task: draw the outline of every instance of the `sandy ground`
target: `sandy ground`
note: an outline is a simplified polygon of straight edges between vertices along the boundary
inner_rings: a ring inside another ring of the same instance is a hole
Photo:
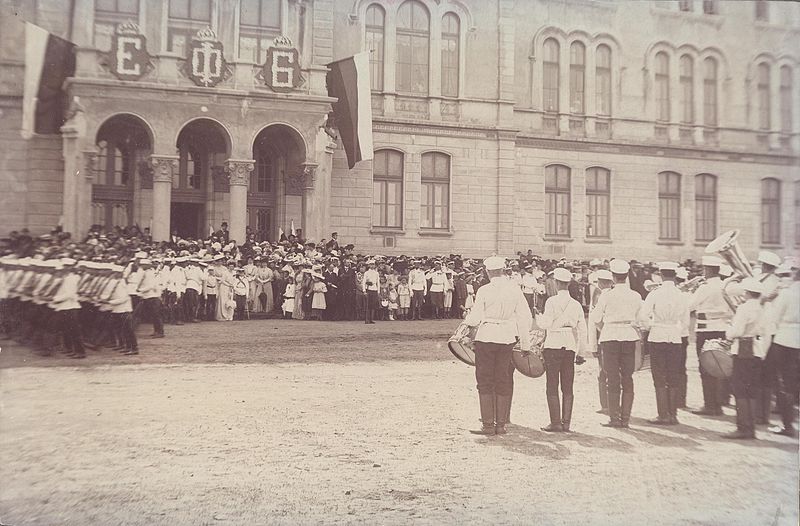
[[[798,523],[798,442],[759,431],[759,441],[730,443],[717,435],[733,428],[731,416],[711,420],[680,412],[681,425],[670,429],[648,426],[642,418],[652,417],[654,402],[649,370],[637,372],[633,430],[601,428],[604,416],[596,414],[596,368],[590,361],[576,377],[576,406],[571,434],[549,435],[538,430],[547,421],[543,380],[518,376],[509,436],[482,438],[466,432],[478,425],[473,369],[450,358],[442,344],[456,322],[386,323],[368,327],[354,323],[264,322],[171,328],[169,338],[143,344],[140,358],[94,352],[86,362],[39,358],[23,348],[3,346],[0,359],[0,522],[5,525],[93,525],[410,524],[503,524],[794,525]],[[697,373],[691,375],[690,404],[699,404]],[[286,323],[298,328],[291,341],[284,336]]]

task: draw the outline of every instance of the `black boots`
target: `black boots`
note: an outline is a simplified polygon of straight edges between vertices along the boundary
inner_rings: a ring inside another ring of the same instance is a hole
[[[547,396],[547,400],[550,417],[550,425],[541,428],[542,431],[551,432],[559,432],[563,431],[559,395]],[[570,403],[570,412],[571,410],[571,401]]]
[[[569,396],[565,395],[562,402],[562,412],[561,417],[562,427],[563,431],[568,432],[570,431],[571,416],[573,407],[574,396],[570,395]]]
[[[607,407],[608,409],[608,413],[610,418],[608,423],[602,425],[605,427],[621,427],[620,398],[619,393],[613,395],[609,394],[607,399],[608,403]]]
[[[756,399],[741,399],[737,398],[736,403],[736,411],[737,429],[733,432],[722,435],[723,438],[730,439],[755,439],[754,409],[757,401]]]
[[[681,398],[682,394],[681,387],[675,388],[669,388],[668,393],[668,398],[669,402],[668,411],[669,421],[670,425],[675,425],[679,424],[677,417],[677,410],[680,405]]]
[[[609,398],[609,408],[610,420],[607,424],[603,424],[604,427],[624,428],[628,428],[631,414],[634,397],[634,393],[629,393],[623,392],[621,395],[621,406],[619,400],[613,400],[614,396]]]
[[[495,434],[500,435],[507,433],[505,426],[509,423],[510,410],[511,406],[512,396],[495,395],[496,420],[495,425]]]
[[[659,425],[670,425],[669,410],[669,390],[665,387],[655,389],[658,417],[648,421],[650,424]]]
[[[598,378],[598,391],[601,408],[597,413],[604,414],[609,414],[609,395],[605,378]]]
[[[621,424],[623,428],[628,428],[634,400],[634,393],[632,392],[627,393],[623,392],[622,396],[621,419]]]
[[[719,416],[723,415],[720,403],[720,392],[719,380],[707,374],[701,374],[701,380],[704,403],[704,407],[699,410],[692,411],[693,414],[704,416]]]
[[[762,388],[757,391],[756,406],[756,411],[754,417],[756,425],[770,425],[770,417],[772,402],[772,388]]]
[[[481,430],[470,430],[470,433],[482,435],[495,435],[495,416],[496,412],[495,403],[495,395],[493,394],[479,394],[479,400],[481,416],[482,426]]]

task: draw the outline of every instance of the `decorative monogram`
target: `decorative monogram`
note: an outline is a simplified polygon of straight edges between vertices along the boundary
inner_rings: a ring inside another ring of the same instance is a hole
[[[146,47],[146,38],[142,35],[138,25],[131,21],[129,21],[117,26],[117,32],[113,35],[111,49],[106,58],[106,63],[112,73],[121,80],[138,80],[155,68]]]
[[[273,46],[268,48],[266,60],[257,78],[262,81],[275,92],[288,92],[299,88],[304,82],[300,71],[299,58],[299,53],[289,38],[284,36],[278,36],[273,41]]]
[[[254,161],[246,160],[227,160],[224,168],[226,173],[228,174],[229,184],[234,185],[247,186],[249,183],[249,175],[254,169]]]
[[[173,172],[178,166],[178,162],[177,158],[168,156],[151,156],[151,164],[154,168],[153,173],[153,182],[161,182],[172,183],[173,176]]]
[[[218,40],[216,35],[210,27],[206,27],[198,32],[191,42],[186,60],[181,69],[196,85],[206,87],[213,87],[227,79],[232,75],[232,71],[224,58],[223,44]]]

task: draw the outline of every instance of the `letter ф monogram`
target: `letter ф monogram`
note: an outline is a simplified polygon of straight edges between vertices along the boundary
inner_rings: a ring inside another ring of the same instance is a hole
[[[154,69],[146,47],[146,38],[141,34],[137,25],[131,21],[118,25],[116,32],[113,36],[111,50],[106,56],[105,63],[116,77],[122,80],[138,80]]]
[[[224,58],[223,45],[218,40],[212,29],[206,28],[198,32],[191,42],[185,64],[183,69],[187,76],[198,86],[211,87],[215,86],[229,77],[231,72]]]

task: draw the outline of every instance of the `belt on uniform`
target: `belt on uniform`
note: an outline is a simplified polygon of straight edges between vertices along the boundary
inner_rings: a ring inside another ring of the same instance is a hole
[[[513,320],[508,319],[508,320],[497,319],[493,319],[489,319],[481,320],[481,324],[500,324],[512,321]]]
[[[604,321],[603,324],[606,325],[624,325],[629,326],[636,322],[634,321],[636,320],[628,320],[624,321]]]

